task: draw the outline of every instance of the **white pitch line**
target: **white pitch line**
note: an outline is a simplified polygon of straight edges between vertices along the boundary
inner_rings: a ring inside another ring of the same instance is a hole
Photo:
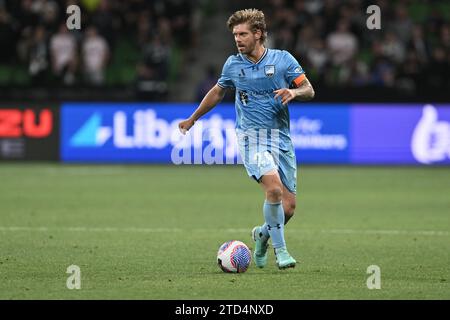
[[[166,232],[170,233],[175,232],[180,232],[183,230],[176,228],[140,228],[130,227],[126,228],[106,227],[69,227],[65,228],[59,228],[67,231],[80,232],[134,232],[139,233],[137,232],[148,233],[157,233]]]
[[[423,230],[367,230],[363,229],[359,230],[355,229],[323,229],[319,230],[309,229],[286,229],[285,232],[292,233],[315,233],[338,234],[354,234],[377,235],[412,235],[435,236],[450,236],[450,231]],[[224,232],[237,233],[246,232],[250,229],[224,229]]]
[[[113,227],[36,227],[14,226],[0,226],[0,231],[8,232],[25,231],[35,231],[42,232],[59,231],[82,232],[120,232],[143,233],[163,233],[192,232],[196,233],[207,232],[243,233],[248,233],[250,229],[235,229],[231,228],[223,229],[218,229],[214,228],[208,229],[192,229],[170,228],[145,228],[127,227],[123,228]],[[339,234],[382,235],[398,235],[421,236],[441,236],[445,237],[450,235],[450,231],[424,230],[375,230],[353,229],[323,229],[319,230],[309,229],[286,229],[286,233],[314,233]]]
[[[321,230],[321,232],[325,233],[348,234],[363,234],[386,235],[414,235],[435,236],[449,236],[450,232],[446,231],[424,230],[365,230],[343,229],[331,229],[329,230]]]
[[[0,226],[0,231],[38,231],[42,232],[55,231],[85,232],[138,232],[149,233],[168,232],[168,233],[175,232],[179,232],[183,230],[176,228],[136,228],[132,227],[128,228],[104,227],[32,227],[14,226],[8,227]]]

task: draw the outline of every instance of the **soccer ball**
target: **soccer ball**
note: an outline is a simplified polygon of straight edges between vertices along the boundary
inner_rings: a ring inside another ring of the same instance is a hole
[[[241,273],[245,272],[248,268],[250,264],[251,260],[251,251],[243,242],[234,240],[223,243],[220,247],[217,254],[217,262],[221,270],[227,273]]]

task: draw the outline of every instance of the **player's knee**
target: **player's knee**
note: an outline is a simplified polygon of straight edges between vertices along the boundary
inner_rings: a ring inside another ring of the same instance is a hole
[[[272,202],[277,202],[281,201],[282,197],[282,188],[278,186],[272,186],[274,187],[270,187],[266,192],[267,199]]]

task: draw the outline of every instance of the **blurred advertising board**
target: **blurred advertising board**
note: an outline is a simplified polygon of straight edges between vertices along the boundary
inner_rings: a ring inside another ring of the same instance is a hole
[[[0,160],[59,160],[59,108],[53,105],[29,104],[10,104],[4,103],[0,105]]]
[[[61,160],[71,162],[119,162],[192,164],[232,164],[241,163],[234,129],[235,123],[235,110],[233,104],[221,104],[198,121],[188,134],[184,136],[179,133],[177,126],[179,121],[189,116],[198,105],[191,104],[147,103],[64,103],[61,110]],[[290,105],[291,135],[298,163],[383,164],[450,164],[450,105],[412,104],[405,105],[395,104],[329,104],[298,103]]]
[[[422,164],[426,165],[435,164],[450,164],[450,105],[414,104],[353,104],[352,109],[352,119],[351,123],[352,143],[351,163],[364,164]]]

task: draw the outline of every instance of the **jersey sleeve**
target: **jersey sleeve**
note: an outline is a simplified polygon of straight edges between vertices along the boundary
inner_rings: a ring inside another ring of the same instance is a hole
[[[222,88],[233,88],[235,87],[233,81],[232,82],[231,69],[231,58],[233,57],[229,57],[225,63],[223,67],[222,72],[217,84]]]
[[[292,56],[289,52],[285,51],[285,55],[286,71],[285,77],[290,86],[298,87],[304,80],[306,76],[304,71],[297,60]]]

